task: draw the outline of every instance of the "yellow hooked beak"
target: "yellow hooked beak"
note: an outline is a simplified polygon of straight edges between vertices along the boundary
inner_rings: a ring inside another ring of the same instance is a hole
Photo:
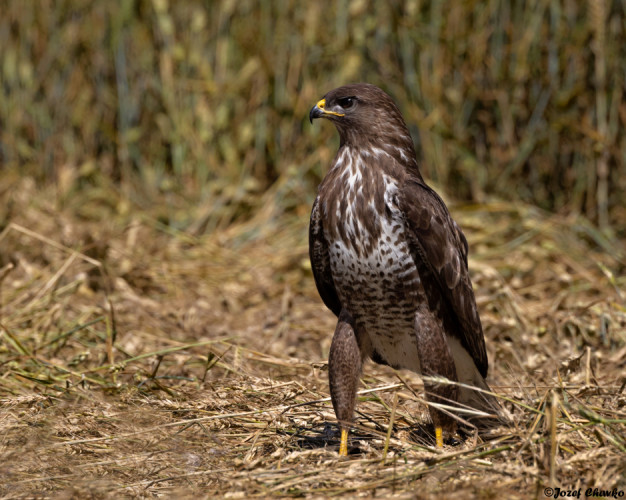
[[[341,117],[346,115],[345,113],[341,113],[333,111],[326,109],[326,103],[325,99],[321,99],[311,110],[309,116],[311,122],[312,124],[313,119],[325,116],[326,115],[332,115]]]

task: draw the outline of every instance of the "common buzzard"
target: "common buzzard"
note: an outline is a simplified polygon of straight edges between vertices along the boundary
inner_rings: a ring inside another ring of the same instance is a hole
[[[330,389],[334,410],[342,428],[340,454],[347,455],[347,436],[355,407],[357,387],[364,359],[369,358],[376,362],[485,389],[488,364],[483,333],[468,270],[468,243],[442,200],[424,181],[420,173],[413,142],[399,109],[387,94],[374,85],[361,83],[343,86],[328,92],[310,111],[309,119],[326,118],[333,122],[340,134],[340,147],[331,167],[319,188],[310,219],[309,250],[316,286],[325,304],[338,318],[329,356]],[[493,407],[487,396],[477,391],[428,379],[425,383],[430,412],[435,428],[437,447],[443,447],[443,432],[453,432],[456,425],[455,419],[439,405],[467,406],[481,410]]]

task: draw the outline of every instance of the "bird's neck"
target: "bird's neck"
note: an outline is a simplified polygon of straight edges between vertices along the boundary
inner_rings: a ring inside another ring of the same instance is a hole
[[[346,154],[355,160],[360,157],[363,161],[363,165],[375,167],[387,171],[386,173],[399,175],[403,172],[422,179],[413,142],[407,129],[395,130],[393,134],[381,135],[363,135],[357,136],[346,130],[340,131],[340,148],[337,156]]]
[[[349,143],[341,144],[332,169],[337,169],[343,171],[360,172],[367,177],[378,174],[384,174],[389,175],[399,180],[403,179],[406,175],[422,180],[412,142],[409,148],[375,142],[371,142],[366,146],[358,147]]]

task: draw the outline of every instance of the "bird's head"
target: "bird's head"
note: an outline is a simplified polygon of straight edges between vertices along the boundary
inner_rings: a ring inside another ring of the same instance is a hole
[[[404,120],[398,108],[390,96],[382,90],[374,85],[363,83],[359,83],[339,87],[329,92],[310,110],[309,117],[311,122],[316,118],[326,118],[332,121],[338,130],[342,144],[362,146],[368,144],[375,146],[382,144],[397,144],[399,140],[404,143],[408,140],[411,149],[413,148],[412,141]]]

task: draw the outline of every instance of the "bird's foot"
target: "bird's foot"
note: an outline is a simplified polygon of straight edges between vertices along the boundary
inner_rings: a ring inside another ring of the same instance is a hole
[[[340,456],[347,456],[348,454],[348,431],[349,430],[341,428],[341,437],[339,453]]]
[[[442,427],[438,426],[435,427],[436,446],[439,450],[443,448],[443,436]]]

